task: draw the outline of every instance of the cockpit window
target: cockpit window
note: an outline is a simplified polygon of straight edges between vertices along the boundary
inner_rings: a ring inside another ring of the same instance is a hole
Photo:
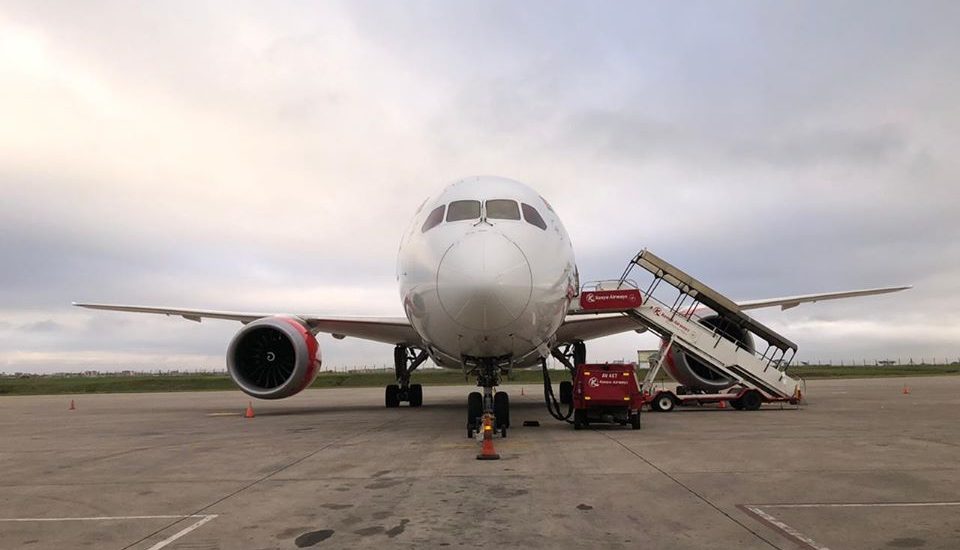
[[[426,232],[441,223],[444,218],[444,212],[445,206],[441,205],[432,210],[426,219],[422,227],[422,232]]]
[[[524,219],[529,223],[543,230],[546,230],[547,225],[542,217],[534,207],[524,203],[521,205]]]
[[[464,220],[480,219],[480,202],[473,200],[461,200],[451,202],[448,207],[446,221],[449,222]]]
[[[515,201],[511,200],[497,199],[499,200],[486,200],[486,219],[492,219],[520,220],[520,211]]]

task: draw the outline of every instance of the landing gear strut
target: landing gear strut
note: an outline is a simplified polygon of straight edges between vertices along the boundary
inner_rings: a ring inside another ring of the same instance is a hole
[[[422,403],[422,386],[418,384],[410,384],[410,376],[428,357],[426,351],[410,346],[400,344],[395,347],[394,355],[395,369],[397,384],[387,385],[385,389],[385,406],[389,408],[398,407],[402,401],[408,402],[410,407],[420,407]]]
[[[482,387],[482,392],[471,392],[468,396],[467,437],[471,438],[482,429],[482,418],[484,414],[491,413],[494,417],[494,430],[505,438],[510,424],[509,397],[507,393],[502,391],[494,392],[494,388],[500,384],[500,369],[496,361],[485,360],[473,370],[477,377],[477,386]]]

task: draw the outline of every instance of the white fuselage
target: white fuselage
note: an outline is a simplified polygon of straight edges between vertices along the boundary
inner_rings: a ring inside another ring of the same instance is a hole
[[[509,179],[490,177],[472,177],[453,183],[421,206],[401,241],[397,275],[405,313],[435,362],[442,366],[458,368],[466,361],[495,358],[504,368],[531,365],[548,353],[579,284],[572,246],[560,219],[543,198],[526,185]]]

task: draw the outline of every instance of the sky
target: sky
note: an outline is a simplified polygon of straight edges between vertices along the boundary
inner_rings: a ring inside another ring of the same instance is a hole
[[[898,294],[759,312],[757,317],[799,344],[801,360],[960,357],[960,217],[960,4],[953,2],[338,2],[191,2],[0,2],[0,371],[48,372],[88,370],[221,369],[236,323],[89,311],[69,306],[76,301],[343,315],[402,315],[394,273],[399,237],[423,199],[460,177],[492,173],[532,185],[555,206],[572,237],[583,281],[616,277],[639,248],[647,247],[735,300],[904,284],[915,288]],[[388,365],[393,355],[388,345],[319,336],[326,368]],[[591,360],[631,359],[654,340],[632,333],[593,341],[587,348]]]

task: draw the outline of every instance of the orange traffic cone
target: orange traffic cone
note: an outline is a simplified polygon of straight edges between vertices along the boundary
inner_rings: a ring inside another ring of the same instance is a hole
[[[902,390],[902,394],[907,395],[911,394],[910,393],[910,388],[905,383]]]
[[[483,423],[482,427],[483,433],[483,440],[481,449],[481,453],[476,456],[477,460],[496,460],[500,459],[500,455],[496,453],[493,445],[492,438],[493,429],[492,420],[489,414],[483,416]]]
[[[76,408],[75,403],[73,399],[71,399],[69,408],[67,409],[70,410],[76,410]]]
[[[726,403],[724,400],[720,400],[719,403],[719,408],[721,409],[725,409],[726,407]]]
[[[525,395],[524,388],[525,387],[521,387],[521,396],[524,396]]]
[[[245,411],[244,418],[254,418],[255,416],[254,410],[253,410],[251,402],[248,402],[248,406]]]

